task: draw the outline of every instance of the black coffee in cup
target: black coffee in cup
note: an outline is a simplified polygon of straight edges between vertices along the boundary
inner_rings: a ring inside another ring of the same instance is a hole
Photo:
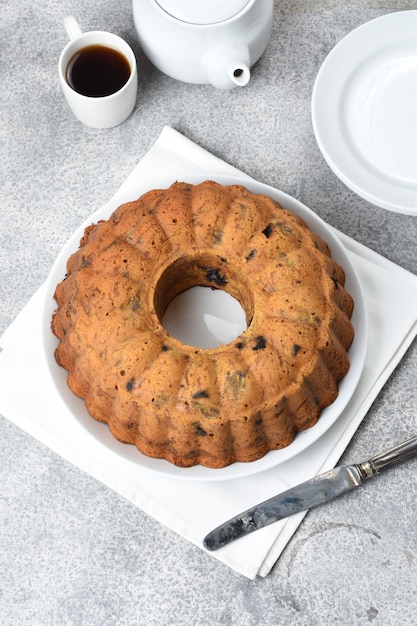
[[[90,97],[102,97],[110,95],[120,90],[129,79],[131,72],[130,64],[127,58],[121,52],[110,46],[97,44],[83,47],[72,56],[67,66],[66,77],[68,83],[72,89],[81,94]]]

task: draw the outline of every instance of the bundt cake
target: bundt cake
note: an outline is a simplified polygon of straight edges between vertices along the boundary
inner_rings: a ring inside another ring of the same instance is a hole
[[[55,290],[56,307],[51,328],[60,341],[55,353],[56,362],[68,371],[68,384],[73,393],[84,399],[91,417],[107,424],[116,439],[134,445],[147,456],[163,458],[181,467],[197,465],[219,468],[237,461],[250,462],[291,443],[296,433],[315,425],[323,408],[331,404],[338,396],[338,382],[349,370],[348,348],[353,339],[352,313],[353,300],[344,287],[344,270],[332,259],[328,245],[308,228],[304,221],[267,196],[253,194],[241,185],[224,186],[210,180],[197,185],[179,182],[166,189],[151,190],[139,199],[120,206],[109,219],[87,227],[76,252],[67,261],[67,275]],[[225,290],[240,302],[246,314],[247,328],[236,340],[216,348],[202,349],[186,345],[169,335],[161,321],[171,299],[195,285]]]

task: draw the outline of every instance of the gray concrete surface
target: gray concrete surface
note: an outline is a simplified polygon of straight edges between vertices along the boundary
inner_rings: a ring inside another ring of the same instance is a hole
[[[251,83],[244,89],[224,93],[207,86],[185,85],[159,73],[144,57],[136,41],[129,1],[4,0],[0,10],[0,303],[0,332],[4,331],[47,276],[56,255],[78,224],[112,195],[167,124],[249,174],[302,200],[332,225],[409,270],[417,272],[417,219],[385,211],[363,201],[341,183],[322,159],[311,128],[310,105],[313,82],[326,55],[345,34],[368,20],[391,11],[417,8],[413,1],[275,0],[275,25],[270,46],[254,69]],[[0,623],[6,626],[40,625],[115,626],[231,625],[242,626],[287,625],[415,625],[417,621],[417,545],[415,488],[416,466],[410,463],[394,469],[368,488],[309,513],[269,576],[250,582],[191,545],[88,476],[67,463],[0,416]],[[57,59],[67,38],[61,21],[67,13],[74,13],[83,29],[108,29],[128,39],[138,57],[140,77],[138,102],[133,116],[120,127],[103,131],[84,127],[72,116],[59,89]],[[357,461],[400,439],[405,431],[411,435],[417,431],[417,346],[415,341],[363,422],[342,460]]]

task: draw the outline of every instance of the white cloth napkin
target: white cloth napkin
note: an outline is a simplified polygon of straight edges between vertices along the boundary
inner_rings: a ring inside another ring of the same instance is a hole
[[[66,409],[51,382],[43,359],[40,335],[41,315],[45,286],[41,287],[0,339],[0,410],[6,417],[66,459],[116,491],[159,521],[203,549],[202,538],[215,526],[252,505],[335,465],[351,439],[373,401],[417,333],[417,277],[390,262],[344,235],[338,233],[357,269],[365,291],[370,320],[368,351],[363,376],[351,401],[332,427],[321,438],[302,453],[302,459],[295,457],[276,467],[252,476],[217,482],[199,482],[170,478],[139,468],[103,446],[84,430]],[[163,175],[181,179],[191,173],[242,175],[239,171],[215,157],[171,128],[165,127],[157,141],[126,180],[121,191],[126,192],[134,181]],[[302,513],[272,525],[210,554],[248,578],[267,575],[305,515]]]

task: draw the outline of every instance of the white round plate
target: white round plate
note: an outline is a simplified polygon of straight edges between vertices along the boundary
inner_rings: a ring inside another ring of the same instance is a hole
[[[59,342],[50,329],[51,318],[56,306],[53,296],[56,286],[65,276],[67,258],[78,249],[85,227],[102,219],[108,219],[113,211],[122,203],[139,198],[142,194],[151,189],[168,187],[173,183],[173,179],[139,182],[126,193],[119,194],[110,202],[99,209],[77,229],[58,256],[49,275],[43,314],[42,329],[45,357],[52,380],[64,404],[76,420],[99,442],[114,452],[141,468],[171,477],[205,481],[215,481],[243,477],[271,468],[299,454],[324,434],[337,419],[352,397],[362,373],[367,349],[367,314],[364,297],[358,275],[343,246],[332,229],[307,207],[284,193],[262,183],[233,176],[200,176],[191,175],[182,178],[186,182],[197,184],[209,178],[225,185],[238,184],[244,185],[252,192],[268,195],[305,220],[311,228],[329,244],[334,259],[344,268],[346,275],[346,287],[353,297],[355,304],[352,320],[355,330],[354,340],[349,350],[351,368],[340,384],[338,397],[332,405],[324,409],[316,425],[308,430],[298,433],[293,443],[282,450],[271,451],[257,461],[246,463],[236,463],[220,469],[212,469],[201,466],[179,468],[165,460],[150,458],[139,452],[135,446],[121,443],[112,436],[107,426],[94,420],[87,412],[84,402],[71,392],[67,384],[67,372],[56,363],[53,353]]]
[[[312,95],[312,121],[317,143],[326,161],[333,171],[347,186],[364,199],[379,207],[403,214],[417,215],[417,11],[410,10],[386,15],[366,23],[354,30],[338,43],[328,55],[318,73]]]

